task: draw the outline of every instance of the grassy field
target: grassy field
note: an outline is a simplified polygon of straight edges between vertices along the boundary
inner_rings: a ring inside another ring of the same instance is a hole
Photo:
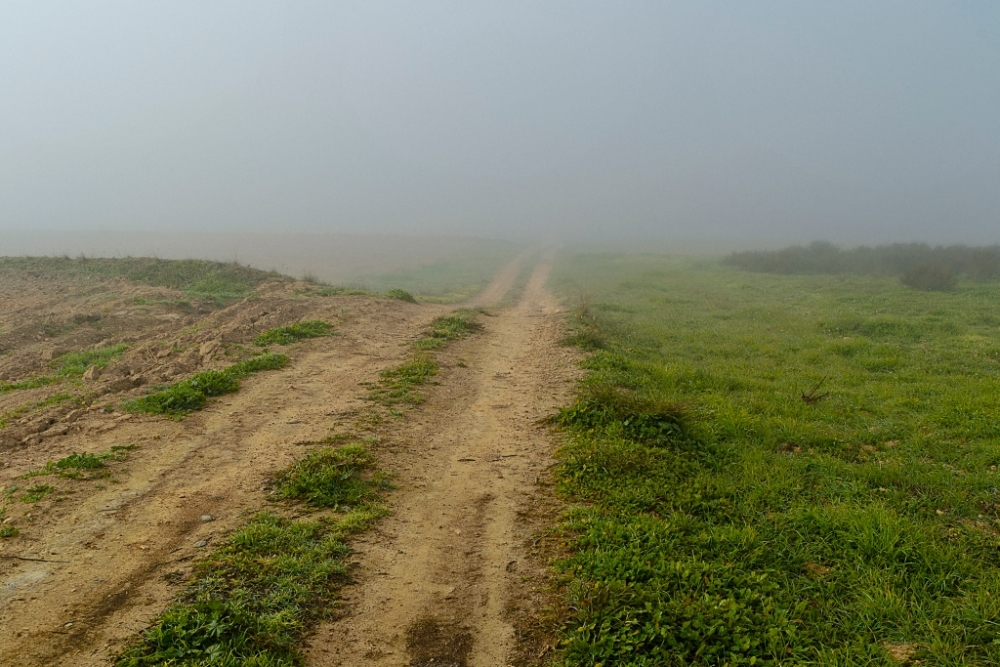
[[[593,350],[578,401],[556,419],[568,434],[557,471],[558,489],[571,506],[562,525],[570,549],[559,564],[568,610],[559,657],[565,665],[1000,665],[1000,284],[962,282],[950,293],[911,291],[896,280],[851,276],[780,276],[745,272],[719,263],[658,256],[578,255],[561,257],[551,283],[568,302],[578,303],[574,342]]]
[[[363,281],[370,289],[381,292],[391,288],[402,288],[418,296],[421,300],[440,303],[457,303],[473,296],[483,288],[503,265],[512,260],[522,247],[515,244],[503,242],[483,243],[482,248],[448,259],[444,259],[413,269],[403,270],[367,278]]]

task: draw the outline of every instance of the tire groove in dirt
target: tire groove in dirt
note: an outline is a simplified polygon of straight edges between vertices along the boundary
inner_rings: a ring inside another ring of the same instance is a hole
[[[516,306],[483,319],[485,331],[442,352],[441,386],[429,392],[427,404],[397,432],[381,455],[383,467],[396,474],[397,489],[390,498],[393,514],[355,544],[354,583],[343,590],[345,608],[339,619],[326,623],[311,641],[306,663],[311,666],[505,666],[516,650],[515,628],[508,611],[513,598],[527,594],[521,580],[539,566],[530,562],[524,547],[532,528],[518,518],[537,491],[537,480],[552,462],[553,442],[537,421],[568,401],[577,374],[575,352],[558,346],[563,322],[557,302],[543,287],[551,265],[543,260],[536,269]],[[511,285],[519,272],[514,262],[497,277]],[[491,298],[502,299],[506,291],[498,287]]]

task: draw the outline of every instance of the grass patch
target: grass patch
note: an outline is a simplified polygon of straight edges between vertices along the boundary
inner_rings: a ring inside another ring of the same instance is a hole
[[[107,461],[126,461],[129,452],[137,448],[135,444],[125,446],[114,446],[108,451],[95,454],[91,453],[73,453],[57,461],[50,461],[40,470],[27,473],[23,477],[28,478],[56,474],[62,477],[74,479],[93,479],[107,476],[105,469]]]
[[[1000,285],[960,283],[952,293],[909,290],[893,278],[750,274],[713,263],[649,256],[590,255],[560,258],[552,281],[567,298],[585,284],[595,300],[589,324],[606,343],[584,361],[589,372],[576,403],[553,418],[567,433],[556,471],[557,489],[570,505],[561,527],[570,551],[558,564],[567,610],[558,662],[565,665],[899,665],[1000,665],[997,625],[1000,614],[1000,483],[1000,356]],[[824,400],[802,398],[821,384]]]
[[[326,447],[310,453],[307,457],[279,475],[276,480],[276,495],[282,499],[302,501],[316,507],[350,510],[354,507],[377,500],[379,489],[385,485],[383,476],[367,474],[375,468],[374,458],[363,446],[355,444],[338,448]]]
[[[199,373],[191,378],[175,383],[160,391],[124,403],[124,410],[131,412],[163,415],[177,419],[205,407],[209,398],[236,392],[240,386],[240,380],[262,370],[271,370],[283,368],[289,362],[286,355],[270,353],[264,353],[237,363],[222,371],[210,370]]]
[[[0,395],[8,392],[35,388],[46,386],[56,382],[57,378],[49,376],[38,376],[15,382],[0,382]]]
[[[6,507],[0,507],[0,539],[18,536],[20,532],[18,528],[5,522],[7,518],[6,515]]]
[[[416,299],[413,294],[406,290],[398,288],[392,288],[385,291],[384,294],[387,297],[392,298],[411,303],[417,303]]]
[[[58,375],[62,377],[81,377],[89,367],[105,368],[113,362],[118,360],[129,349],[125,343],[94,350],[87,350],[65,354],[50,362],[50,366],[55,369]]]
[[[21,502],[28,503],[36,503],[55,491],[54,486],[43,484],[35,484],[35,485],[25,488],[19,499]]]
[[[219,550],[197,566],[194,579],[179,602],[167,609],[150,629],[117,660],[116,667],[167,665],[194,667],[258,667],[303,665],[302,637],[331,610],[337,590],[346,580],[347,570],[343,561],[350,551],[345,538],[369,527],[386,512],[378,502],[381,485],[372,456],[359,446],[349,446],[340,450],[322,449],[282,474],[279,490],[285,498],[297,500],[318,508],[352,506],[345,514],[295,522],[271,512],[262,512],[233,534]]]
[[[396,368],[383,371],[378,383],[371,388],[367,399],[387,406],[403,404],[417,405],[425,400],[417,388],[426,383],[438,372],[439,367],[436,361],[425,355],[420,355]]]
[[[467,309],[460,309],[454,313],[434,319],[427,332],[427,336],[417,341],[414,346],[419,350],[426,351],[440,349],[446,346],[450,341],[463,339],[475,332],[481,330],[482,326],[477,320],[478,311]]]
[[[278,345],[288,345],[301,340],[332,335],[333,329],[332,325],[322,320],[312,320],[271,329],[257,336],[254,342],[257,346]]]

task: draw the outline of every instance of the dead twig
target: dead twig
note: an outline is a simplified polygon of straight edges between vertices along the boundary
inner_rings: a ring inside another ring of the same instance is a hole
[[[816,403],[829,395],[829,392],[817,393],[829,376],[825,375],[810,391],[801,393],[801,397],[804,402],[811,405]]]
[[[69,563],[70,561],[59,560],[55,560],[40,558],[26,557],[14,555],[8,555],[0,554],[0,559],[8,559],[25,561],[40,562],[63,563]]]

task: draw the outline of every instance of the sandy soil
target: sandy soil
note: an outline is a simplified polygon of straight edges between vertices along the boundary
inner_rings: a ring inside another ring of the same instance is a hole
[[[319,440],[339,428],[341,417],[364,409],[359,383],[376,380],[379,371],[407,359],[411,344],[442,307],[363,297],[303,297],[301,284],[263,286],[258,297],[213,313],[172,312],[170,305],[131,308],[138,295],[148,303],[177,296],[112,280],[84,286],[16,285],[9,280],[0,284],[0,296],[21,310],[0,323],[10,352],[0,364],[0,373],[13,379],[40,368],[59,346],[126,341],[132,346],[119,367],[84,388],[100,398],[87,407],[59,405],[36,411],[0,430],[0,486],[51,483],[58,490],[37,504],[12,503],[7,516],[22,534],[0,541],[0,665],[14,667],[49,665],[105,665],[122,642],[142,629],[176,597],[194,562],[229,532],[267,504],[270,476],[305,454],[299,443]],[[522,595],[524,581],[543,574],[524,552],[531,528],[522,517],[551,458],[553,443],[536,421],[567,401],[576,373],[573,352],[557,346],[562,321],[557,304],[544,288],[549,264],[538,265],[518,304],[484,319],[485,331],[440,353],[442,371],[424,406],[398,421],[376,451],[382,466],[396,475],[397,490],[389,498],[394,513],[356,544],[353,575],[339,619],[321,627],[307,652],[310,665],[507,665],[514,649],[514,617],[532,614],[538,602]],[[339,335],[292,345],[290,366],[245,380],[240,391],[179,422],[106,410],[145,385],[229,363],[222,351],[272,326],[317,316],[335,323]],[[137,445],[126,461],[112,464],[110,480],[68,480],[47,476],[26,482],[20,476],[75,451],[100,452],[116,445]],[[479,306],[502,300],[519,273],[512,261],[475,302]],[[0,413],[53,392],[49,387],[0,395]],[[27,321],[78,322],[55,338]],[[104,312],[99,330],[73,312]]]

